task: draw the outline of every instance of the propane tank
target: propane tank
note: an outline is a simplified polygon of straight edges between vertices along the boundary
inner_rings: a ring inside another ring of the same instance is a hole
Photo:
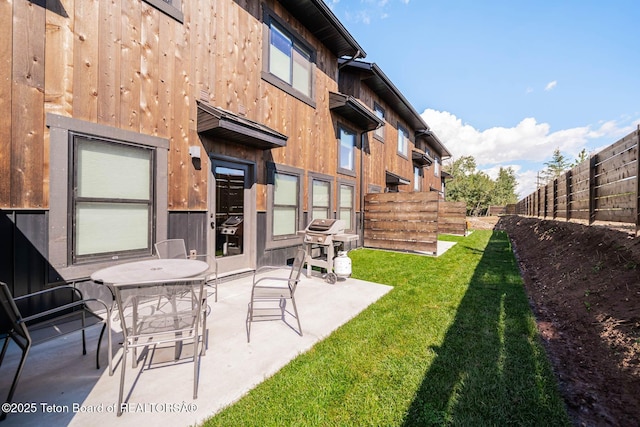
[[[347,278],[351,276],[352,270],[352,263],[351,259],[347,255],[347,251],[339,251],[337,257],[334,258],[334,271],[337,276],[341,278]]]

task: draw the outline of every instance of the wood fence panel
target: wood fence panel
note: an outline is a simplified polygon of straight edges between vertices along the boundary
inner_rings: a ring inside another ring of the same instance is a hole
[[[467,230],[466,219],[466,202],[444,202],[440,201],[438,205],[438,216],[437,221],[438,229],[438,233],[458,235],[465,235]],[[498,207],[490,207],[491,212]]]
[[[364,246],[382,249],[437,253],[438,215],[439,194],[432,192],[415,192],[413,193],[374,193],[365,195],[365,213]]]

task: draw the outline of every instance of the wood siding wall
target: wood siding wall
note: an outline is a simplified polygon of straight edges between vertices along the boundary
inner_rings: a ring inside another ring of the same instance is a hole
[[[406,251],[425,252],[432,254],[437,253],[438,215],[438,194],[433,192],[416,192],[412,193],[391,193],[369,194],[365,195],[365,215],[364,246],[374,248]]]
[[[381,105],[385,112],[384,140],[375,137],[373,131],[367,134],[368,145],[364,147],[366,155],[364,161],[365,185],[375,185],[382,188],[386,188],[385,175],[385,170],[412,181],[410,185],[399,185],[399,191],[408,192],[414,191],[414,182],[413,162],[411,158],[411,152],[416,146],[414,135],[415,131],[384,101],[369,87],[361,83],[359,73],[342,70],[340,74],[340,91],[357,98],[372,111],[375,104]],[[428,191],[432,188],[442,192],[442,184],[441,177],[434,174],[435,165],[431,165],[423,170],[424,174],[422,181],[422,191]],[[398,129],[398,122],[409,131],[411,141],[408,150],[408,158],[398,155],[397,149]],[[441,158],[441,153],[436,152],[432,147],[428,147],[431,152]]]

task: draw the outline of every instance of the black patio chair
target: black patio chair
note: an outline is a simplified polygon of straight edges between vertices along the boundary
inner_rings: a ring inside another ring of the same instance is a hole
[[[100,370],[99,355],[99,350],[106,327],[110,325],[110,307],[101,300],[94,298],[84,298],[80,290],[70,285],[59,286],[30,294],[14,298],[6,283],[0,282],[0,339],[4,340],[0,354],[0,367],[6,354],[10,339],[14,341],[22,351],[21,357],[8,394],[5,403],[11,403],[28,354],[33,344],[53,339],[71,332],[82,331],[82,341],[83,355],[86,355],[86,348],[85,329],[98,323],[103,322],[96,353],[96,367]],[[104,307],[105,311],[104,319],[89,308],[88,303],[96,303]],[[36,299],[47,298],[47,309],[41,310],[37,309],[42,302]],[[0,411],[0,421],[6,418],[7,412]],[[111,351],[109,351],[109,371],[112,371]],[[87,324],[87,315],[98,322]],[[23,317],[19,306],[24,308],[24,312],[29,314]],[[38,338],[31,338],[34,333]],[[56,305],[57,301],[64,301]]]

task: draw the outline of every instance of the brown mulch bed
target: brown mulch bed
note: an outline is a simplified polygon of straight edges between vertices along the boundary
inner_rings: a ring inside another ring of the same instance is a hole
[[[493,228],[505,230],[509,235],[520,266],[525,285],[547,352],[556,372],[562,394],[575,425],[584,426],[640,426],[640,238],[626,232],[600,226],[589,226],[571,222],[544,220],[514,216],[505,216],[500,218],[468,218],[472,229]]]

